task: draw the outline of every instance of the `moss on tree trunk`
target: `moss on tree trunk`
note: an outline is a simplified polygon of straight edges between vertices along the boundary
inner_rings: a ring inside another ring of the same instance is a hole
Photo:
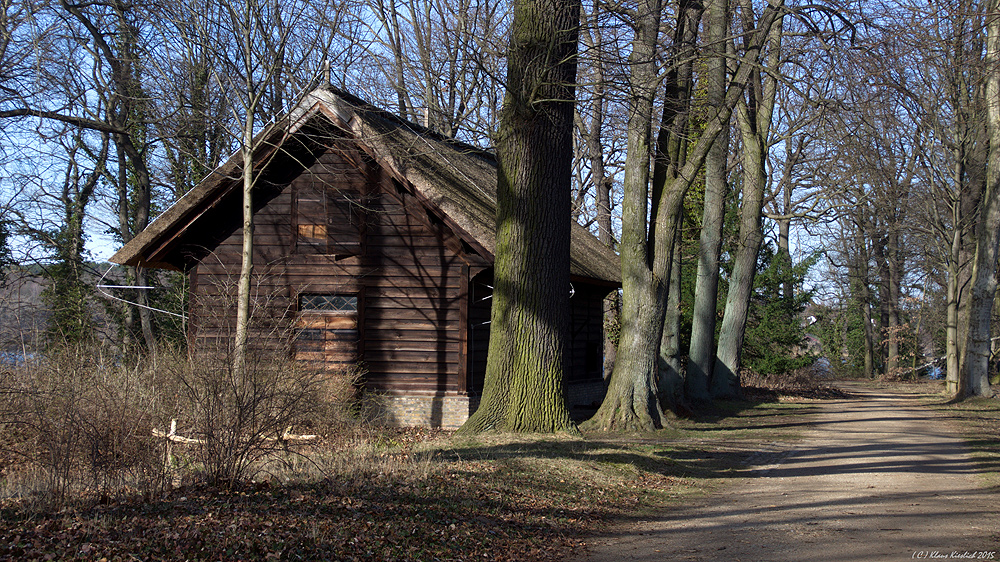
[[[570,194],[574,89],[580,2],[576,0],[520,0],[515,3],[508,56],[507,91],[497,138],[498,168],[497,239],[490,340],[482,401],[478,411],[460,428],[463,433],[486,431],[544,432],[576,430],[565,403],[564,388],[565,353],[569,335]]]

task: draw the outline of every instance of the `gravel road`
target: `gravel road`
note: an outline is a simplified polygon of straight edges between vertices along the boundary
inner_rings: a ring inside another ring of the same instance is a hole
[[[1000,561],[1000,491],[984,489],[958,435],[937,419],[935,413],[918,405],[912,395],[852,386],[846,389],[858,398],[817,402],[821,410],[803,440],[787,444],[786,449],[755,456],[745,475],[719,493],[667,510],[662,519],[638,523],[590,541],[589,555],[573,562],[670,561],[820,562],[972,559]]]

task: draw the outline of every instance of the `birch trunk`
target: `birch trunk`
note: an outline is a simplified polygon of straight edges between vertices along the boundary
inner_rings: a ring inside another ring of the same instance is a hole
[[[237,315],[233,351],[233,369],[238,381],[244,373],[247,361],[250,319],[251,283],[253,267],[253,235],[254,231],[252,190],[254,182],[253,155],[252,147],[254,120],[253,111],[248,111],[245,119],[241,152],[243,177],[242,188],[242,237],[241,266],[237,289]]]

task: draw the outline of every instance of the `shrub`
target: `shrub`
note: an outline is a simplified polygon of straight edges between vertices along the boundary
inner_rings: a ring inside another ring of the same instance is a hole
[[[141,361],[125,362],[102,347],[72,345],[52,350],[43,358],[35,358],[11,368],[0,381],[0,431],[9,452],[22,461],[22,469],[34,467],[41,478],[26,482],[11,493],[32,493],[45,503],[62,504],[72,496],[104,498],[129,490],[151,493],[162,486],[161,453],[150,433],[152,414],[157,408],[156,399],[146,375],[146,365]]]
[[[252,478],[266,457],[285,448],[284,434],[290,427],[304,427],[322,414],[323,392],[327,382],[322,372],[308,368],[283,355],[256,351],[250,353],[244,368],[238,371],[233,368],[232,349],[216,350],[212,353],[201,352],[170,365],[170,373],[178,385],[179,394],[175,416],[182,421],[183,434],[196,440],[191,446],[191,457],[208,483],[225,486]]]
[[[258,289],[251,301],[251,344],[240,368],[236,368],[234,315],[236,295],[235,279],[223,276],[203,279],[214,286],[209,297],[197,299],[193,322],[203,330],[192,342],[191,352],[183,357],[177,354],[166,362],[168,383],[173,385],[176,402],[172,416],[180,419],[183,435],[192,438],[189,459],[200,477],[212,484],[226,486],[254,478],[277,453],[286,451],[288,442],[282,438],[289,428],[328,428],[346,423],[353,408],[357,374],[352,370],[330,374],[323,365],[311,365],[294,360],[295,327],[288,298],[263,293],[259,288],[275,286],[262,277],[253,284]]]
[[[219,315],[212,338],[195,339],[191,350],[163,345],[155,354],[129,356],[95,340],[54,346],[17,364],[0,364],[0,482],[2,495],[39,498],[46,506],[61,505],[72,499],[101,499],[138,492],[150,496],[178,479],[227,486],[253,478],[273,461],[285,462],[291,452],[286,437],[290,429],[336,432],[355,424],[358,371],[352,368],[335,374],[294,360],[292,322],[259,300],[252,329],[255,341],[241,370],[234,369],[232,337],[225,329],[227,319]],[[190,439],[179,446],[153,432],[169,430],[173,419],[179,424],[177,434]],[[210,307],[216,313],[227,308],[223,301]],[[172,451],[179,463],[170,462]]]
[[[104,348],[68,346],[17,366],[4,366],[0,376],[0,459],[4,459],[0,480],[5,485],[4,495],[33,498],[42,507],[54,507],[76,500],[104,500],[134,492],[149,497],[177,479],[227,486],[254,478],[271,461],[287,459],[290,443],[283,438],[289,429],[343,432],[356,426],[355,371],[331,374],[304,366],[283,353],[256,351],[250,354],[245,371],[238,377],[226,352],[190,355],[175,349],[163,349],[151,358],[126,360]],[[169,428],[172,418],[180,421],[177,433],[196,442],[172,447],[180,463],[165,464],[167,441],[152,432]]]

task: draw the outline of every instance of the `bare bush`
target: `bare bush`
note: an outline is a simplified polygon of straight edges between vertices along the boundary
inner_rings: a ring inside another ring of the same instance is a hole
[[[253,338],[244,362],[235,368],[235,327],[231,312],[235,307],[235,282],[226,276],[206,280],[215,286],[210,299],[202,299],[195,310],[196,322],[202,329],[193,342],[192,351],[186,358],[175,358],[168,367],[169,378],[176,386],[177,403],[175,416],[183,422],[181,431],[195,440],[190,446],[190,459],[202,478],[213,484],[226,486],[254,478],[276,454],[288,452],[288,442],[283,437],[289,428],[321,427],[327,429],[348,423],[358,379],[354,371],[330,372],[322,365],[311,365],[294,360],[295,332],[287,299],[257,291],[252,300],[250,332]],[[274,286],[259,277],[254,284],[257,288]]]
[[[24,470],[37,472],[40,478],[32,480],[20,479],[22,489],[7,492],[21,494],[32,492],[46,503],[62,504],[71,496],[105,498],[129,491],[150,493],[162,485],[161,454],[150,433],[153,412],[157,411],[157,400],[148,380],[146,366],[141,360],[126,362],[99,346],[66,346],[11,368],[1,380],[0,423],[5,445]]]
[[[155,358],[127,361],[103,348],[67,347],[17,366],[5,366],[0,373],[0,445],[2,495],[34,499],[42,507],[53,507],[78,499],[102,500],[137,492],[148,497],[160,490],[175,476],[225,486],[254,478],[261,470],[274,470],[273,463],[310,464],[307,457],[289,449],[288,429],[347,433],[357,426],[353,416],[357,377],[354,371],[331,374],[298,363],[285,352],[261,351],[251,352],[242,375],[235,374],[228,352],[187,354],[184,350],[162,349]],[[153,437],[154,428],[169,427],[170,419],[180,419],[179,433],[197,442],[177,448],[178,466],[166,465],[165,440]]]
[[[262,297],[255,302],[252,345],[245,363],[235,371],[229,319],[225,315],[228,287],[223,283],[216,299],[199,311],[197,318],[207,337],[194,337],[191,350],[162,347],[154,355],[131,357],[95,342],[46,350],[15,365],[0,364],[0,496],[34,497],[49,507],[77,499],[107,499],[115,495],[140,492],[148,497],[176,480],[202,481],[225,486],[254,478],[261,472],[311,462],[300,448],[290,447],[288,431],[346,435],[356,430],[358,370],[353,368],[332,372],[323,364],[310,365],[294,360],[294,326],[288,319],[288,305]],[[171,448],[178,463],[171,462],[166,439],[153,433],[170,427],[171,419],[180,422],[177,433],[189,438],[188,443]]]
[[[181,390],[177,417],[188,424],[185,432],[198,442],[192,445],[192,457],[205,478],[215,485],[227,485],[252,478],[263,460],[273,453],[284,450],[285,442],[282,438],[286,430],[297,424],[301,426],[320,412],[323,373],[303,367],[289,358],[257,351],[250,354],[243,369],[234,371],[230,353],[200,353],[170,368]]]
[[[850,395],[829,384],[829,369],[815,365],[809,366],[778,374],[763,375],[749,369],[744,369],[740,375],[742,391],[745,398],[773,399],[779,396],[792,396],[808,398],[844,398]]]

